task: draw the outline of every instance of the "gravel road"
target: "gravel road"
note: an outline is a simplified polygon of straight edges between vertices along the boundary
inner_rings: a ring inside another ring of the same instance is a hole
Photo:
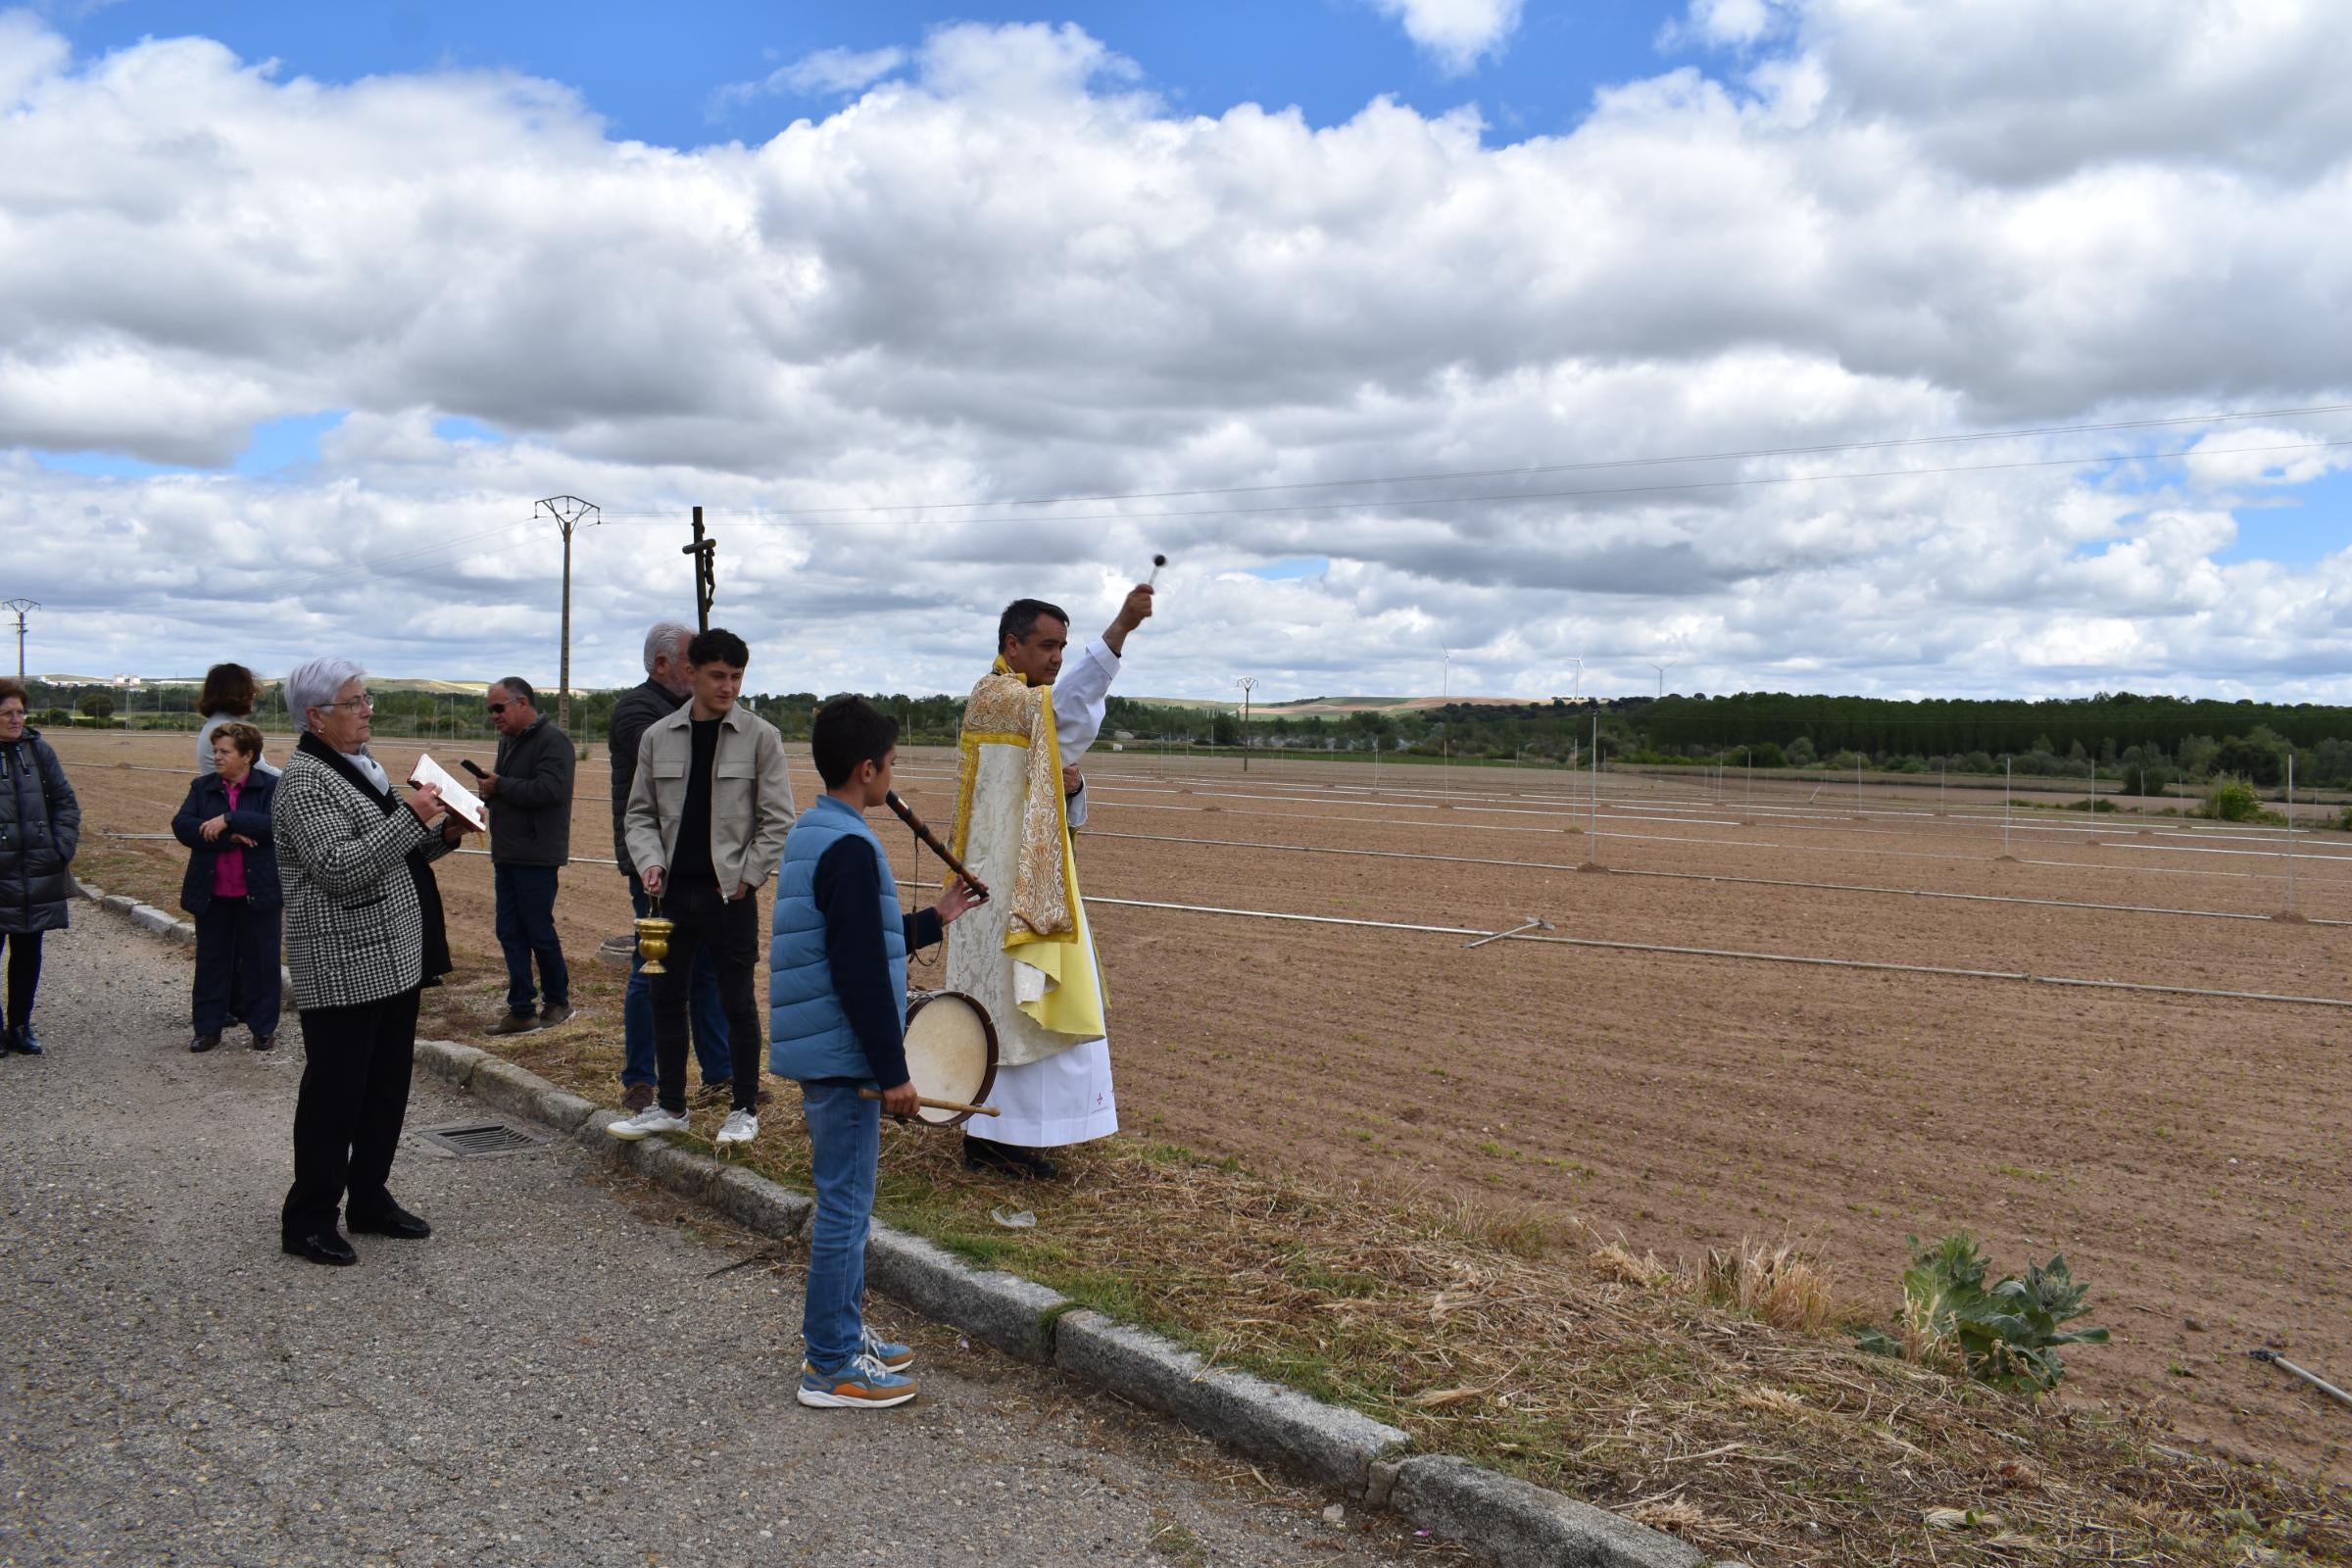
[[[457,1160],[418,1143],[417,1129],[480,1115],[480,1107],[418,1076],[393,1191],[438,1230],[421,1245],[361,1236],[358,1268],[320,1269],[278,1251],[275,1212],[290,1171],[289,1126],[302,1054],[291,1019],[278,1053],[185,1053],[188,957],[97,912],[76,911],[77,929],[52,938],[38,1019],[49,1054],[0,1065],[0,1564],[288,1564],[746,1565],[758,1563],[1353,1564],[1424,1555],[1389,1515],[1326,1523],[1327,1495],[1283,1487],[1149,1416],[875,1302],[876,1322],[918,1347],[924,1396],[899,1412],[809,1411],[796,1405],[800,1260],[644,1187],[565,1144],[507,1157]]]

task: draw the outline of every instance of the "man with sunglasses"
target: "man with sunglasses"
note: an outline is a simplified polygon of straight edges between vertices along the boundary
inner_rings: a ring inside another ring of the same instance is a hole
[[[494,771],[481,777],[480,790],[488,808],[495,900],[495,928],[508,967],[507,1012],[488,1030],[493,1035],[514,1034],[563,1023],[572,1016],[567,970],[554,919],[559,871],[567,861],[575,763],[574,744],[561,728],[535,708],[535,691],[527,681],[510,675],[486,689],[487,719],[499,737]],[[531,967],[535,958],[546,1005],[538,1007]]]

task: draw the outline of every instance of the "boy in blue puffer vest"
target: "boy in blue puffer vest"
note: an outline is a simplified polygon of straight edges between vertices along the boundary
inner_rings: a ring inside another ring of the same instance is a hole
[[[930,909],[904,914],[884,849],[862,813],[883,804],[891,785],[898,722],[854,695],[825,704],[813,716],[810,750],[827,794],[795,822],[786,840],[778,875],[771,949],[771,1071],[800,1083],[810,1140],[815,1209],[810,1228],[800,1403],[821,1407],[887,1407],[913,1399],[918,1386],[906,1372],[913,1352],[873,1335],[862,1322],[863,1261],[876,1183],[881,1112],[909,1116],[919,1108],[903,1051],[907,953],[940,941],[945,927],[974,904],[972,889],[958,879]],[[879,1088],[879,1102],[859,1095]]]

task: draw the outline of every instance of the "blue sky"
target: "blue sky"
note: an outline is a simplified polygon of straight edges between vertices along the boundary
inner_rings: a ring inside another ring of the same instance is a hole
[[[967,674],[969,618],[1019,593],[1105,605],[1154,548],[1174,556],[1149,687],[1227,691],[1238,647],[1278,695],[1423,688],[1427,647],[1452,647],[1455,690],[1545,694],[1587,661],[1586,690],[1648,690],[1666,659],[1696,688],[2045,692],[2131,689],[2351,695],[2352,459],[2352,410],[2172,425],[2182,415],[2352,406],[2333,340],[2352,98],[2314,85],[2352,56],[2352,6],[2264,20],[2200,0],[2121,49],[2111,0],[2035,0],[2030,38],[1920,0],[1335,0],[972,11],[886,0],[858,7],[177,4],[165,0],[0,0],[0,523],[60,516],[158,568],[129,586],[104,547],[15,561],[9,587],[75,611],[55,667],[164,667],[213,631],[275,669],[325,631],[387,667],[540,667],[559,625],[555,555],[513,538],[537,495],[583,494],[615,521],[579,554],[577,672],[607,682],[633,668],[631,626],[674,610],[680,565],[650,520],[713,507],[745,633],[793,641],[804,686],[952,690]],[[1518,500],[1415,485],[1334,511],[1188,501],[1393,474],[1502,474],[1550,466],[1563,476]],[[1677,466],[1694,484],[1620,494],[1575,468],[1676,454],[1798,451],[1821,458]],[[1158,497],[962,522],[902,515],[927,498]],[[226,607],[243,585],[307,601],[300,622],[254,624]],[[912,83],[846,110],[875,72],[809,68],[872,55]],[[2082,430],[1948,449],[1882,445],[1963,431]],[[2200,440],[2300,456],[2131,461]],[[494,71],[560,89],[504,92]]]
[[[1570,127],[1586,114],[1594,87],[1653,74],[1676,63],[1656,43],[1680,8],[1642,0],[1592,0],[1581,6],[1531,0],[1502,57],[1451,77],[1413,45],[1396,21],[1362,0],[1194,0],[1186,5],[1065,3],[1053,7],[947,6],[874,0],[855,5],[710,4],[686,8],[545,3],[338,5],[264,0],[232,5],[125,0],[57,24],[85,55],[155,37],[196,33],[218,39],[248,60],[278,59],[285,73],[340,82],[368,74],[456,68],[510,69],[572,84],[609,122],[613,135],[683,147],[730,139],[762,140],[798,115],[822,115],[837,99],[773,97],[712,115],[716,90],[823,49],[868,50],[915,44],[930,27],[952,21],[1074,23],[1144,70],[1142,83],[1180,109],[1213,115],[1241,102],[1298,107],[1318,125],[1343,121],[1384,93],[1432,115],[1474,101],[1490,121],[1490,139],[1505,141]]]

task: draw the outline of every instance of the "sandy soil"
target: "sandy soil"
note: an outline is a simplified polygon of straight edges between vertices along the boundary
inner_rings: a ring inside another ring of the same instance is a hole
[[[2352,1481],[2345,1414],[2242,1352],[2266,1342],[2340,1382],[2352,1372],[2352,1288],[2336,1266],[2352,1232],[2342,1130],[2352,1116],[2352,1009],[1619,950],[1500,943],[1465,952],[1461,937],[1119,906],[1117,898],[1494,930],[1539,914],[1575,938],[2329,998],[2352,998],[2352,865],[2345,835],[2298,836],[2291,923],[2280,834],[2138,816],[2024,812],[2003,839],[1998,793],[1953,791],[1938,816],[1934,783],[1828,800],[1821,791],[1605,777],[1599,809],[1563,774],[1384,767],[1376,797],[1366,768],[1288,764],[1269,769],[1132,754],[1090,758],[1093,821],[1080,855],[1109,986],[1123,1111],[1131,1132],[1238,1156],[1259,1168],[1399,1181],[1473,1200],[1573,1213],[1663,1254],[1751,1238],[1802,1240],[1838,1266],[1852,1294],[1890,1303],[1907,1236],[1974,1229],[2008,1269],[2063,1250],[2117,1343],[2072,1356],[2074,1396],[2159,1401],[2187,1439]],[[97,832],[161,831],[184,789],[186,741],[65,735],[59,745]],[[626,925],[625,885],[609,865],[568,871],[561,924],[575,956]],[[454,934],[473,968],[495,970],[487,859],[468,856],[443,873]],[[112,879],[176,886],[176,845],[92,838]],[[908,753],[901,792],[943,831],[953,804],[949,758]],[[583,768],[574,851],[610,856],[602,748]],[[2018,904],[1915,897],[1921,891],[2036,900]],[[907,835],[880,823],[904,876]]]

